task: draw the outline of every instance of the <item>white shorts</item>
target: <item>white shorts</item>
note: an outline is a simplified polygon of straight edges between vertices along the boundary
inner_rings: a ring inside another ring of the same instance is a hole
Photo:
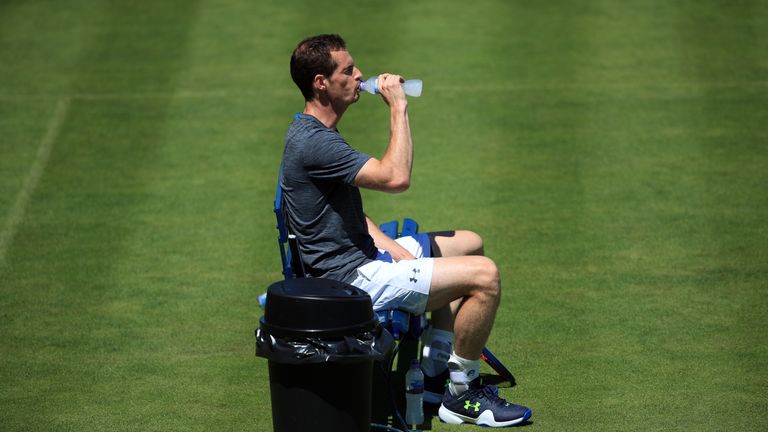
[[[425,311],[431,284],[434,264],[434,259],[429,256],[429,238],[427,234],[418,234],[414,236],[398,238],[397,242],[418,259],[414,260],[402,260],[398,262],[385,261],[386,257],[381,258],[357,268],[357,277],[351,284],[363,290],[371,296],[374,310],[401,309],[418,315]],[[379,251],[381,256],[385,251]]]

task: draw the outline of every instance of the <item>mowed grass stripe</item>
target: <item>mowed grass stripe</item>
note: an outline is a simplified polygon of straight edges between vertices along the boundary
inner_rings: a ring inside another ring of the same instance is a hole
[[[709,392],[707,383],[738,380],[749,389],[746,378],[725,372],[728,367],[740,368],[740,361],[734,361],[730,345],[711,345],[728,334],[737,337],[750,327],[730,327],[739,309],[755,303],[728,300],[726,291],[696,274],[700,267],[715,264],[701,259],[701,248],[716,256],[716,237],[709,237],[707,220],[718,211],[707,203],[717,161],[707,159],[706,136],[717,130],[725,137],[744,134],[734,123],[723,129],[722,117],[702,117],[701,106],[729,91],[706,93],[701,89],[712,89],[705,82],[691,81],[684,87],[671,84],[690,79],[685,54],[700,46],[642,44],[644,39],[695,42],[674,34],[678,29],[666,14],[647,13],[629,8],[606,8],[582,17],[587,26],[579,31],[566,27],[572,55],[585,59],[574,79],[577,84],[601,76],[606,81],[603,87],[585,86],[557,96],[559,104],[571,104],[562,118],[556,109],[548,113],[553,144],[543,149],[532,148],[518,157],[528,163],[542,159],[538,169],[520,173],[519,182],[531,175],[541,186],[530,189],[536,194],[547,192],[521,221],[533,220],[524,236],[540,240],[520,248],[516,255],[528,265],[519,267],[538,290],[526,296],[526,304],[540,303],[526,312],[536,321],[547,324],[529,329],[532,340],[543,333],[564,343],[551,346],[552,352],[529,355],[541,361],[533,371],[538,386],[547,417],[536,424],[569,431],[581,413],[590,411],[590,428],[613,430],[646,425],[648,413],[675,411],[673,424],[686,429],[695,425],[707,428],[752,409],[741,405],[751,389],[724,403],[731,415],[713,416],[711,406],[718,404],[718,393]],[[712,367],[700,371],[689,368],[692,358],[712,359]],[[622,82],[642,83],[645,77],[664,77],[664,81],[650,86],[624,86]],[[758,158],[754,165],[764,165],[764,152],[753,146],[745,153]],[[702,403],[690,411],[689,400],[680,395],[697,392]],[[538,266],[532,266],[540,245],[551,249]],[[703,315],[712,326],[700,329],[689,318]],[[536,131],[520,140],[543,144]],[[746,95],[749,91],[741,87],[729,89],[730,93]],[[564,364],[581,365],[562,376]],[[743,256],[743,263],[749,267],[755,258]],[[535,283],[530,276],[544,277],[544,283]],[[757,96],[745,100],[750,105],[761,99]],[[568,135],[557,135],[557,127],[563,127]],[[547,99],[541,96],[535,103],[540,107]],[[621,418],[614,415],[618,409],[624,410]],[[583,38],[581,52],[575,42]],[[741,179],[736,170],[728,174]],[[719,147],[729,142],[712,142]]]
[[[593,247],[591,264],[596,271],[591,275],[589,312],[583,317],[585,324],[597,330],[585,340],[584,363],[594,363],[595,372],[585,389],[592,404],[604,407],[602,420],[606,427],[621,427],[626,421],[642,424],[648,411],[673,413],[668,423],[687,428],[716,426],[710,407],[716,404],[735,415],[743,408],[737,400],[721,401],[709,391],[709,385],[724,377],[722,368],[733,364],[726,348],[713,346],[713,329],[723,330],[730,324],[734,306],[711,294],[714,287],[695,274],[694,267],[701,251],[713,247],[710,239],[696,235],[711,208],[704,206],[709,168],[703,158],[701,137],[709,126],[700,121],[700,106],[706,103],[706,97],[695,84],[684,91],[641,100],[635,92],[607,96],[591,111],[593,151],[587,161],[585,203],[590,213],[587,219]],[[608,19],[594,32],[591,51],[596,63],[638,61],[639,71],[673,81],[688,74],[690,58],[680,54],[696,50],[698,41],[681,37],[675,14],[685,15],[691,12],[673,10],[659,16],[633,14],[632,23]],[[613,30],[624,35],[620,40],[629,46],[649,34],[668,42],[655,49],[622,52],[605,35]],[[703,372],[688,369],[692,351],[708,361],[712,367]],[[696,394],[703,403],[695,408],[679,403],[681,393]],[[688,318],[704,313],[714,328],[697,328]],[[609,411],[618,406],[631,407],[620,421],[611,415]],[[634,388],[631,393],[615,391],[619,384]],[[676,134],[680,127],[686,130],[688,135]]]
[[[57,104],[52,118],[41,141],[33,163],[20,191],[6,218],[3,229],[0,233],[0,268],[5,264],[6,255],[15,235],[19,225],[23,222],[25,212],[29,201],[37,186],[40,179],[43,174],[53,146],[58,138],[59,131],[68,111],[70,99],[62,99]]]
[[[687,345],[685,353],[698,353],[698,363],[707,365],[706,369],[686,374],[702,396],[696,410],[704,417],[708,405],[717,404],[734,419],[729,423],[736,429],[768,428],[768,417],[762,416],[759,422],[751,418],[768,407],[768,377],[765,373],[768,356],[768,334],[762,331],[768,311],[768,300],[765,295],[765,280],[768,273],[768,194],[763,193],[768,185],[768,129],[768,112],[765,108],[768,92],[744,88],[727,92],[702,86],[700,91],[703,97],[695,137],[700,144],[701,160],[701,230],[692,238],[705,240],[697,247],[692,248],[698,288],[683,311],[686,319],[700,329],[702,338]],[[729,76],[752,80],[760,70],[765,79],[765,65],[762,54],[765,50],[764,25],[768,12],[765,2],[746,2],[739,7],[718,11],[707,8],[694,10],[680,17],[686,41],[691,41],[691,69],[697,78],[705,81],[714,76]],[[713,394],[703,382],[715,383],[721,390]]]
[[[630,82],[626,81],[609,83],[591,82],[569,83],[561,82],[507,83],[500,87],[494,84],[483,83],[448,85],[440,83],[431,83],[428,90],[434,94],[476,94],[493,93],[506,94],[524,92],[578,91],[610,89],[618,91],[657,92],[669,91],[674,92],[708,88],[713,90],[748,89],[759,92],[768,90],[768,82],[761,80],[727,81],[708,81],[690,80],[690,76],[685,79],[673,82],[649,80],[642,82]],[[294,99],[292,106],[296,106],[296,88],[276,88],[262,91],[248,90],[204,90],[181,87],[173,92],[135,92],[117,93],[105,92],[89,93],[83,92],[73,93],[67,92],[45,93],[8,93],[0,94],[0,101],[11,102],[38,101],[49,101],[54,103],[63,98],[74,100],[125,100],[148,99],[209,99],[213,101],[221,99],[249,99],[265,97],[278,97],[282,100]]]
[[[141,308],[133,309],[133,314],[118,313],[105,306],[121,301],[158,304],[160,300],[151,290],[123,291],[124,287],[138,285],[114,272],[118,264],[131,259],[126,256],[125,241],[142,228],[137,211],[147,200],[146,186],[151,177],[155,154],[162,145],[170,98],[114,102],[108,101],[79,101],[71,106],[67,126],[50,160],[49,169],[30,208],[28,222],[20,229],[17,244],[23,245],[13,257],[10,277],[14,282],[13,298],[9,299],[19,313],[11,320],[7,335],[25,335],[26,344],[15,344],[16,354],[7,360],[8,370],[25,370],[37,378],[47,377],[47,392],[33,391],[39,380],[8,379],[18,396],[9,412],[11,424],[26,421],[36,429],[74,428],[146,430],[172,424],[188,414],[173,415],[173,399],[184,387],[175,385],[169,360],[158,356],[157,347],[163,345],[162,335],[174,335],[173,329],[158,327]],[[131,6],[95,8],[104,14],[86,16],[99,24],[102,33],[93,38],[81,54],[81,65],[73,82],[74,94],[84,89],[109,92],[126,88],[158,88],[172,95],[174,77],[184,66],[183,42],[194,18],[194,4],[187,3],[181,8],[157,6],[148,16],[155,25],[134,27],[145,16]],[[140,73],[124,74],[119,70],[132,63]],[[136,50],[137,45],[153,48]]]

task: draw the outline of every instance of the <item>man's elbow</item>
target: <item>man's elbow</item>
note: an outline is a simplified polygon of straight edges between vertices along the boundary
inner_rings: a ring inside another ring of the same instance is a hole
[[[369,164],[366,164],[357,176],[353,184],[358,187],[362,187],[390,193],[398,193],[406,191],[410,186],[410,171],[399,171],[389,168],[374,170],[375,169],[368,169]],[[371,165],[375,168],[377,166]]]
[[[407,168],[398,166],[388,165],[382,180],[384,180],[386,191],[392,193],[400,193],[406,191],[410,186],[411,172],[410,165]]]
[[[410,186],[410,177],[403,177],[401,178],[397,178],[390,181],[388,185],[387,190],[392,193],[400,193],[406,191]]]

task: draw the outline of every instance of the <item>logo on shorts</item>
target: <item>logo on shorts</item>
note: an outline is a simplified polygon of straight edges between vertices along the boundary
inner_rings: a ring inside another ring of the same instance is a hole
[[[420,269],[418,269],[415,268],[411,271],[414,273],[413,277],[411,277],[410,276],[409,281],[415,283],[419,280],[416,277],[418,272],[419,273],[420,273]]]

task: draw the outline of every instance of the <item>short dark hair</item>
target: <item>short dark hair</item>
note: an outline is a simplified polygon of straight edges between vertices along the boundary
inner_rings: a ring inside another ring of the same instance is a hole
[[[318,74],[328,77],[331,75],[337,66],[331,55],[331,51],[346,50],[346,44],[342,37],[336,34],[324,34],[313,36],[305,39],[299,43],[293,52],[290,62],[290,70],[292,79],[296,84],[307,102],[314,97],[313,88],[313,83],[314,77]]]

